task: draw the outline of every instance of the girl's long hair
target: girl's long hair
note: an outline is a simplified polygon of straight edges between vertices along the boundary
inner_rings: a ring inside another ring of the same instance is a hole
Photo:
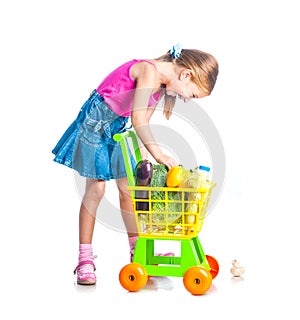
[[[177,58],[173,58],[170,53],[170,50],[165,54],[155,60],[168,62],[172,62],[187,69],[191,70],[192,74],[192,79],[195,84],[208,95],[212,92],[216,82],[218,74],[218,63],[216,59],[210,54],[196,49],[182,49],[180,56]],[[164,115],[168,120],[171,115],[176,101],[176,97],[165,94],[164,99]]]

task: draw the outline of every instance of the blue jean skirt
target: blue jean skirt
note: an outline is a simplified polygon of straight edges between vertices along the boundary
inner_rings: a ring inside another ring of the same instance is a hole
[[[124,132],[128,127],[128,118],[119,116],[112,111],[95,89],[87,100],[83,105],[75,121],[69,127],[58,142],[52,152],[55,156],[54,161],[74,169],[82,176],[93,179],[107,180],[114,179],[118,179],[126,177],[126,172],[123,158],[119,142],[113,140],[113,134]],[[131,153],[131,162],[134,169],[135,163],[134,158]]]

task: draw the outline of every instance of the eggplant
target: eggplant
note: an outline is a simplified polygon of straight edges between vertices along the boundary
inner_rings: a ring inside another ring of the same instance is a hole
[[[153,167],[152,163],[148,160],[141,160],[136,166],[135,170],[136,184],[138,186],[150,186],[153,171]],[[149,201],[137,201],[136,204],[136,210],[145,211],[149,211]],[[149,192],[146,190],[136,190],[135,194],[135,198],[138,199],[149,199]]]
[[[148,201],[136,201],[136,210],[141,211],[149,211],[149,196],[149,192],[145,190],[136,190],[135,194],[135,198],[138,199],[142,199],[146,200],[147,199]]]
[[[153,171],[153,167],[152,163],[148,160],[141,160],[136,166],[135,171],[136,181],[136,185],[141,186],[149,186],[151,181]]]

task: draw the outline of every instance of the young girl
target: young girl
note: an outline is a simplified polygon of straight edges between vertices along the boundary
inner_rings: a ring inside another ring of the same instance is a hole
[[[212,55],[198,50],[184,49],[179,45],[175,45],[164,55],[156,59],[146,60],[132,60],[122,65],[107,76],[84,104],[75,120],[70,126],[59,141],[53,151],[55,155],[54,161],[74,169],[81,175],[86,177],[86,189],[81,204],[79,216],[79,261],[74,273],[77,273],[77,284],[96,284],[94,259],[92,249],[92,239],[97,209],[105,191],[105,181],[115,179],[119,191],[120,207],[122,216],[128,235],[131,257],[134,251],[137,233],[130,196],[126,190],[127,178],[120,145],[113,140],[113,134],[126,131],[127,120],[131,117],[131,123],[141,141],[157,163],[163,164],[170,168],[178,164],[175,159],[163,153],[153,137],[148,124],[158,102],[164,97],[164,115],[168,120],[171,115],[177,96],[186,102],[193,98],[201,98],[209,95],[213,89],[218,75],[218,63]]]

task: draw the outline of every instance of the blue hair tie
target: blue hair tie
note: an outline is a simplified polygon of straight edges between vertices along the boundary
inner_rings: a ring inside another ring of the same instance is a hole
[[[183,48],[181,44],[175,44],[177,45],[173,45],[170,50],[170,54],[174,59],[175,57],[175,59],[180,57],[182,51],[182,47]]]

